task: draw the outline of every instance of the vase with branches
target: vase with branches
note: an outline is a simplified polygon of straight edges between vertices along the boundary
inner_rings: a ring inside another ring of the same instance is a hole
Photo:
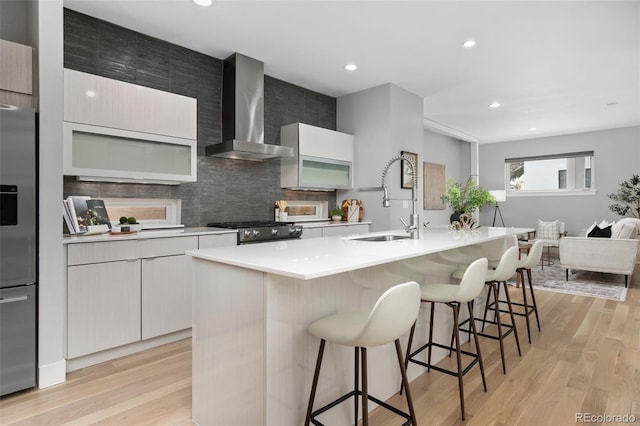
[[[609,209],[620,216],[626,216],[630,214],[633,217],[640,218],[640,177],[638,174],[634,174],[629,180],[624,181],[619,184],[620,187],[616,193],[608,194],[608,197],[616,202],[615,204],[609,205]]]

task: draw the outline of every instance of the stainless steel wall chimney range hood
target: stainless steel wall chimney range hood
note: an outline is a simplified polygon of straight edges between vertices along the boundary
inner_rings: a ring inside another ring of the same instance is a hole
[[[234,159],[254,161],[263,161],[276,158],[291,157],[295,154],[292,148],[264,143],[264,63],[240,54],[235,53],[224,61],[223,70],[222,117],[222,130],[223,142],[207,146],[205,150],[206,155]]]

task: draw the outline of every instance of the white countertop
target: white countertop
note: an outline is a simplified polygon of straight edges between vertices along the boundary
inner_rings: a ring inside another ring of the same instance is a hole
[[[229,229],[205,227],[194,227],[192,228],[180,228],[158,229],[143,230],[132,234],[113,234],[109,233],[89,235],[76,235],[66,236],[62,239],[64,244],[79,243],[115,241],[156,238],[181,237],[191,236],[223,234],[236,233],[237,231],[233,229]]]
[[[526,234],[531,229],[521,228],[482,227],[472,231],[451,231],[446,227],[430,227],[422,230],[421,238],[417,240],[407,239],[383,242],[354,241],[356,235],[280,241],[210,249],[190,250],[185,253],[197,258],[305,280],[321,277],[451,249],[502,238],[508,235]],[[403,230],[359,234],[368,236],[384,234],[407,235]]]

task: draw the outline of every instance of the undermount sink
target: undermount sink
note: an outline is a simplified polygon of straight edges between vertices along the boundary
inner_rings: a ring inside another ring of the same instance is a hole
[[[352,240],[361,241],[365,241],[380,242],[400,240],[405,239],[409,239],[411,235],[378,235],[374,236],[362,237],[356,238],[352,238]]]

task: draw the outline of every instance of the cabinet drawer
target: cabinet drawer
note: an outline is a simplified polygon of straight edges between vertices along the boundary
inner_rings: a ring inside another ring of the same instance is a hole
[[[140,245],[140,257],[145,258],[152,257],[176,255],[182,255],[187,250],[198,248],[198,236],[190,236],[188,237],[181,237],[161,238],[142,240],[139,241]]]
[[[237,245],[237,233],[229,233],[231,234],[207,235],[203,235],[199,236],[199,247],[200,249],[216,247],[227,246],[232,246]]]
[[[139,256],[139,250],[138,241],[114,241],[110,242],[104,242],[67,244],[68,266],[94,263],[98,263],[123,260],[137,259]]]

